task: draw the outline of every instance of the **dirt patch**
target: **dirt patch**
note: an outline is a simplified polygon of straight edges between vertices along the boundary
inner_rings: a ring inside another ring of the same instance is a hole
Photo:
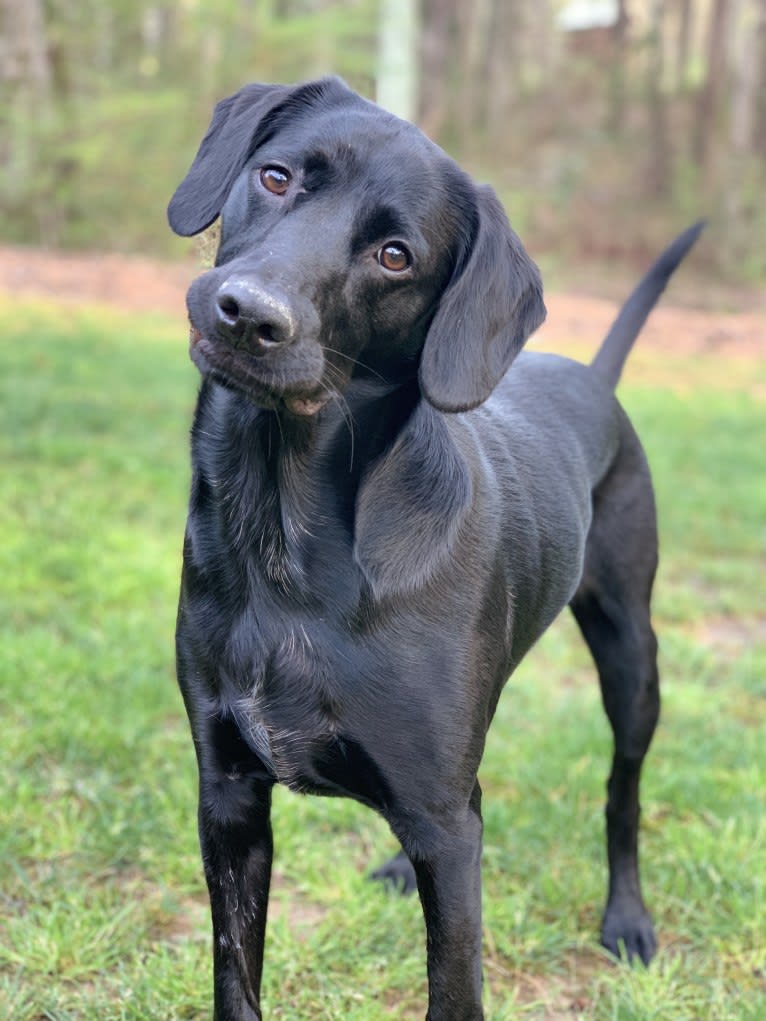
[[[499,992],[514,989],[517,1003],[537,1021],[584,1021],[592,1016],[592,1001],[585,991],[592,987],[594,978],[608,966],[605,955],[601,952],[585,948],[566,953],[554,972],[542,974],[523,973],[504,967],[501,960],[491,957],[485,961],[486,978],[490,986],[496,985]]]
[[[130,255],[47,251],[34,248],[0,246],[0,292],[13,297],[45,297],[69,303],[105,303],[129,312],[162,313],[178,317],[181,327],[185,319],[185,292],[191,280],[201,271],[201,259],[192,257],[182,262],[167,262]],[[732,359],[763,359],[766,354],[766,311],[741,304],[742,311],[718,312],[672,306],[672,296],[653,313],[642,335],[641,348],[709,358],[711,363],[725,365]],[[614,319],[618,305],[613,301],[582,294],[547,292],[548,319],[535,338],[536,346],[564,351],[571,347],[579,358],[594,350]]]
[[[759,312],[715,312],[675,307],[664,303],[654,310],[641,334],[641,348],[662,350],[675,355],[698,355],[725,363],[728,358],[763,358],[766,353],[766,315]],[[619,305],[607,300],[570,294],[548,293],[546,299],[548,314],[546,322],[537,335],[542,346],[563,350],[572,342],[591,344],[594,351],[614,320]]]
[[[127,312],[164,313],[186,319],[184,296],[190,281],[199,271],[199,262],[190,258],[187,262],[175,263],[117,254],[54,252],[33,248],[0,246],[0,293],[19,298],[45,297],[76,304],[93,303],[109,304]]]
[[[308,899],[293,887],[280,873],[276,872],[272,877],[271,890],[268,911],[268,919],[272,921],[278,919],[286,918],[288,926],[299,941],[304,941],[310,930],[319,925],[326,918],[327,911],[319,904]]]
[[[209,941],[211,932],[210,911],[207,894],[203,889],[198,893],[172,898],[167,902],[163,901],[168,895],[147,881],[142,896],[143,901],[151,905],[153,936],[157,939],[166,939],[172,942]],[[285,920],[291,932],[299,942],[303,942],[311,930],[323,921],[327,912],[322,906],[305,898],[300,892],[294,889],[276,872],[272,878],[268,912],[268,921]]]
[[[729,660],[737,659],[742,653],[761,645],[766,645],[766,617],[759,616],[749,617],[717,616],[707,617],[695,623],[693,633],[696,640],[702,645],[716,652],[723,658]]]

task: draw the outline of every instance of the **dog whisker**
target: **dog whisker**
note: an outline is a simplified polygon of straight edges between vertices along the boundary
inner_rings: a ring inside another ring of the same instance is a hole
[[[323,343],[322,350],[336,355],[368,371],[379,378],[383,382],[389,382],[383,375],[364,362],[349,355],[341,351],[327,346]]]
[[[352,474],[353,470],[355,447],[355,425],[352,411],[342,391],[332,385],[330,380],[329,384],[322,381],[321,385],[325,391],[337,405],[349,434],[349,446],[350,450],[348,471]],[[333,367],[328,365],[326,368],[329,376],[333,375],[331,371]]]

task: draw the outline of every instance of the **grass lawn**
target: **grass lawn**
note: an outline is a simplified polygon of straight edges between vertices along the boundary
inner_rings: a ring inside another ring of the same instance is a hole
[[[0,1017],[15,1021],[168,1021],[211,1018],[209,931],[195,829],[196,768],[173,670],[172,638],[188,473],[187,433],[198,379],[186,356],[183,324],[37,304],[22,308],[0,304],[0,627]],[[640,349],[620,393],[642,435],[656,475],[664,554],[655,600],[664,684],[663,717],[644,776],[643,875],[662,948],[651,969],[619,967],[598,951],[597,934],[605,884],[602,802],[611,743],[588,656],[569,618],[561,618],[509,683],[490,738],[482,772],[485,812],[484,894],[487,1021],[566,1018],[593,1021],[762,1021],[766,1016],[766,606],[763,598],[766,560],[766,367],[721,365],[715,353],[681,360]],[[394,849],[385,825],[367,809],[340,800],[300,798],[279,789],[275,798],[275,881],[268,935],[264,1002],[269,1019],[421,1019],[425,1005],[423,927],[417,900],[391,897],[364,879],[366,867]]]

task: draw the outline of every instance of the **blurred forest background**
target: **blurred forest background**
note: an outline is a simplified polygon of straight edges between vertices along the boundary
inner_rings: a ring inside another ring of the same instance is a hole
[[[766,0],[339,0],[0,0],[0,237],[4,242],[173,255],[185,250],[165,227],[164,205],[192,158],[215,101],[250,80],[294,81],[336,72],[363,93],[415,120],[469,170],[498,188],[516,228],[536,253],[579,259],[645,258],[679,228],[701,215],[711,216],[711,240],[703,252],[709,268],[735,282],[756,283],[766,272]]]

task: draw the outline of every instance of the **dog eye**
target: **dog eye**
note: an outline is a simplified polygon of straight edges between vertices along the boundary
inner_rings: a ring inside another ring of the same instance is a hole
[[[409,268],[412,261],[409,251],[403,246],[397,243],[391,243],[381,248],[377,253],[377,258],[380,265],[385,269],[391,272],[400,273]]]
[[[282,195],[286,193],[291,181],[291,176],[289,172],[280,166],[270,165],[262,168],[260,172],[260,181],[264,188],[273,194],[278,195]]]

